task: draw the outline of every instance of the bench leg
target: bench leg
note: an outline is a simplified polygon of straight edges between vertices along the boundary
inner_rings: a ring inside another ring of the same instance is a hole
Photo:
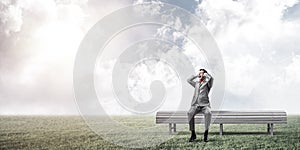
[[[170,134],[176,132],[176,124],[174,123],[169,123],[169,132]]]
[[[273,123],[271,123],[270,126],[270,135],[273,136]]]
[[[270,123],[268,123],[267,126],[267,133],[270,134]]]
[[[220,136],[224,135],[223,134],[223,124],[220,124]]]
[[[176,124],[174,122],[173,127],[173,131],[176,132]]]

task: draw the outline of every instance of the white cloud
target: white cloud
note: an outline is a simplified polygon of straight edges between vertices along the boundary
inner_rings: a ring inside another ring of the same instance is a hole
[[[296,0],[283,1],[279,0],[268,0],[264,1],[254,0],[250,1],[244,0],[236,1],[226,0],[222,1],[210,0],[205,0],[198,6],[197,15],[201,17],[209,30],[213,33],[223,55],[225,66],[227,82],[227,92],[229,93],[225,99],[225,108],[230,109],[243,109],[239,106],[243,106],[246,109],[283,109],[293,113],[300,113],[295,109],[294,104],[299,105],[295,98],[298,97],[296,94],[300,86],[298,79],[300,70],[296,66],[298,62],[298,56],[294,57],[294,53],[299,54],[299,38],[300,27],[297,20],[283,20],[283,16],[286,10],[299,2]],[[288,104],[282,104],[283,99]]]
[[[289,114],[299,114],[299,97],[300,83],[299,72],[300,55],[295,55],[291,63],[290,63],[282,69],[278,69],[276,73],[272,72],[265,74],[263,78],[253,89],[248,99],[256,103],[257,105],[251,107],[257,109],[264,109],[285,110]]]
[[[241,96],[249,95],[253,87],[257,84],[261,77],[261,75],[255,75],[257,72],[258,67],[259,69],[259,64],[258,62],[259,58],[253,56],[248,54],[243,55],[245,56],[234,58],[236,59],[229,58],[225,59],[226,65],[225,67],[227,71],[227,80],[228,88],[227,90],[232,93],[234,93]]]
[[[199,16],[208,20],[206,24],[207,28],[216,36],[225,36],[230,40],[238,40],[238,37],[241,35],[247,39],[252,40],[258,40],[263,39],[270,36],[279,36],[281,31],[282,21],[281,19],[287,7],[290,7],[294,5],[299,1],[295,0],[286,1],[276,0],[267,0],[263,1],[255,0],[251,1],[245,0],[238,1],[226,0],[222,1],[212,0],[208,1],[204,0],[199,6],[197,10]]]
[[[77,108],[74,101],[72,78],[74,58],[81,40],[90,27],[96,23],[102,17],[121,7],[127,6],[129,1],[109,1],[109,2],[90,0],[67,0],[63,1],[47,0],[19,0],[15,1],[0,1],[1,8],[0,17],[1,21],[0,32],[0,36],[2,37],[0,49],[0,69],[1,73],[0,80],[0,114],[77,114]]]
[[[285,68],[286,72],[286,81],[284,81],[288,84],[291,84],[296,83],[300,84],[300,66],[299,68],[300,64],[300,55],[297,55],[292,58],[292,62]]]
[[[78,44],[88,29],[104,16],[120,7],[127,6],[132,1],[114,1],[106,2],[102,1],[72,0],[57,1],[51,0],[21,0],[13,1],[5,0],[0,2],[1,13],[0,11],[1,24],[0,29],[1,37],[6,37],[2,42],[0,54],[1,70],[0,114],[33,114],[37,113],[44,114],[56,112],[61,113],[77,113],[73,100],[72,85],[72,67]],[[227,92],[235,98],[228,96],[225,101],[227,108],[240,108],[236,103],[242,104],[246,103],[245,108],[278,109],[285,109],[289,112],[299,113],[297,100],[300,83],[300,71],[298,66],[300,62],[299,36],[300,29],[299,20],[283,20],[282,17],[288,8],[295,5],[298,1],[268,0],[264,1],[254,0],[250,1],[244,0],[236,1],[226,0],[222,1],[210,0],[204,0],[198,7],[196,13],[202,19],[215,38],[222,52],[226,69],[227,85]],[[197,71],[200,67],[208,68],[205,58],[191,42],[185,40],[181,34],[173,31],[166,27],[162,27],[156,32],[156,36],[166,38],[183,45],[184,52],[191,60]],[[109,113],[119,112],[128,113],[119,106],[115,107],[117,103],[111,100],[111,83],[106,80],[101,80],[100,88],[105,88],[103,101]],[[124,48],[124,43],[131,43],[147,35],[148,30],[143,30],[133,38],[120,41],[110,52],[116,55],[119,48]],[[111,77],[111,74],[107,73],[114,63],[112,60],[100,68],[98,75]],[[133,95],[140,94],[147,99],[148,87],[144,84],[139,84],[145,89],[133,91]],[[136,69],[134,78],[139,78],[138,73],[148,74],[140,65]],[[183,20],[174,19],[175,28],[185,27]],[[170,99],[174,99],[178,89],[170,89],[171,94]],[[174,109],[173,105],[167,101],[165,109]],[[167,71],[164,65],[159,65],[157,70]],[[162,73],[158,78],[167,78]],[[164,55],[177,55],[171,52]],[[134,4],[145,2],[138,0]],[[10,36],[14,33],[16,37]]]
[[[0,32],[4,32],[8,37],[12,32],[19,32],[21,29],[23,23],[22,16],[22,10],[18,3],[17,4],[11,3],[13,2],[9,0],[5,0],[0,2],[0,17],[1,21]]]

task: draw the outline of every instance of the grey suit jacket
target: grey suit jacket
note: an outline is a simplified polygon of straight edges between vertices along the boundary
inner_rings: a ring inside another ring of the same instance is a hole
[[[213,84],[213,78],[210,74],[206,73],[203,75],[206,77],[204,82],[202,83],[199,82],[201,81],[193,81],[196,77],[197,79],[197,75],[193,75],[187,79],[187,82],[193,86],[195,88],[193,98],[191,104],[191,106],[210,106],[209,98],[208,95],[211,88]]]

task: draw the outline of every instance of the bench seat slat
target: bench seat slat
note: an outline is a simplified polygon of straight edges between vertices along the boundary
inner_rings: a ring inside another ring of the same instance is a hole
[[[259,120],[264,121],[268,121],[270,120],[273,121],[271,120],[276,121],[286,121],[286,119],[284,118],[279,118],[275,119],[271,118],[260,118],[262,119],[254,118],[247,118],[235,119],[229,118],[231,119],[216,119],[212,118],[212,120],[220,120],[225,121],[238,120],[236,121],[245,120],[250,120],[248,121],[254,120],[252,121],[256,120],[261,121]],[[182,120],[187,121],[189,120],[185,118],[185,119],[172,118],[170,119],[156,119],[159,121],[163,121],[176,120],[180,120],[178,121]],[[196,120],[198,119],[200,120],[205,118],[195,118]]]
[[[288,121],[286,120],[275,120],[271,119],[265,120],[256,120],[252,119],[252,120],[247,119],[235,120],[230,120],[214,119],[216,120],[212,120],[212,122],[230,123],[239,122],[257,122],[261,123],[276,122],[281,122],[285,123]],[[171,123],[181,122],[188,123],[188,120],[178,119],[171,119],[167,120],[157,120],[156,123],[164,123],[173,122]],[[195,119],[195,122],[204,122],[204,119]]]
[[[283,119],[287,119],[284,117],[212,117],[212,119],[228,120],[234,120],[249,119],[263,120],[268,119],[274,120]],[[161,118],[163,117],[158,117],[157,120],[161,120],[176,119],[180,119],[185,120],[188,118],[186,117],[173,117],[167,118],[165,117]],[[202,119],[205,117],[195,117],[195,119]]]
[[[220,115],[214,114],[212,114],[212,116],[216,116],[229,117],[235,116],[240,117],[238,116],[242,117],[253,116],[258,117],[262,116],[260,117],[276,116],[280,117],[284,117],[287,115],[269,115],[271,114],[267,115],[226,115],[218,114]],[[157,117],[187,117],[187,113],[186,115],[160,115]],[[198,114],[196,115],[194,116],[196,117],[203,116],[203,114]]]
[[[213,110],[212,113],[212,123],[221,123],[244,124],[248,124],[275,123],[287,123],[287,116],[286,112],[277,110],[273,111],[223,111],[219,111]],[[180,123],[184,124],[188,123],[187,116],[187,111],[179,111],[175,112],[169,111],[161,111],[156,113],[156,123]],[[198,113],[195,117],[195,121],[199,123],[204,121],[204,116],[202,113]]]
[[[212,112],[212,115],[217,115],[228,116],[226,115],[231,116],[245,116],[243,115],[250,116],[258,116],[256,115],[264,116],[273,115],[282,116],[286,116],[286,113],[284,112],[280,112],[282,113],[277,112],[261,113],[263,112],[257,113],[259,112],[255,113],[251,112],[252,113],[248,112],[239,113],[237,112],[231,113],[225,112],[227,113],[217,113]],[[187,114],[187,112],[179,112],[175,113],[157,113],[157,116],[186,116]],[[201,115],[201,113],[200,113],[196,115]]]
[[[281,116],[212,116],[212,118],[285,118],[287,117]],[[172,118],[187,118],[187,116],[169,116],[171,117],[165,116],[159,116],[155,117],[158,119],[163,118],[161,119],[167,118],[165,119]],[[203,115],[199,116],[195,116],[195,118],[202,118],[205,116]]]
[[[247,122],[256,121],[281,121],[285,122],[288,120],[284,119],[214,119],[210,120],[213,122],[214,121],[221,121],[225,123],[227,122],[240,121],[238,122],[245,121],[249,121]],[[158,120],[155,122],[161,122],[176,121],[184,121],[188,123],[188,120],[186,119],[164,119],[162,120]],[[194,120],[205,120],[203,119],[197,119],[197,118]]]
[[[221,121],[214,121],[216,122],[212,122],[212,124],[266,124],[270,123],[279,124],[285,124],[288,122],[279,121],[281,122],[277,121],[262,121],[264,122],[260,121],[244,122],[225,122],[225,123]],[[182,124],[188,124],[188,122],[181,122],[175,121],[177,122],[157,122],[157,124],[167,124],[171,123]],[[199,124],[200,122],[195,121],[197,122],[194,123]],[[202,123],[203,125],[203,122],[201,122]]]

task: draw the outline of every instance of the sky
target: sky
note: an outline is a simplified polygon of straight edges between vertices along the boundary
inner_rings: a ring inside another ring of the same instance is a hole
[[[108,1],[99,0],[0,0],[0,7],[0,115],[68,115],[79,114],[73,89],[73,67],[77,51],[80,43],[91,27],[105,16],[123,7],[150,1],[151,0],[112,0]],[[285,110],[289,114],[299,114],[300,80],[300,16],[300,2],[296,0],[204,0],[200,1],[190,0],[183,1],[179,0],[154,0],[155,3],[163,2],[172,4],[185,9],[199,18],[214,38],[222,55],[225,69],[225,94],[221,107],[215,109],[238,110]],[[168,38],[175,43],[183,46],[185,54],[191,59],[196,70],[210,65],[205,62],[203,54],[197,52],[192,44],[183,39],[182,35],[165,27],[158,28],[142,26],[124,32],[114,39],[108,44],[104,53],[108,59],[99,64],[95,69],[96,90],[102,98],[99,102],[104,107],[108,114],[128,114],[127,110],[118,105],[111,88],[112,69],[116,59],[114,58],[125,43],[131,43],[141,38],[152,34],[156,37]],[[149,61],[138,64],[129,75],[128,86],[133,97],[142,101],[152,98],[149,92],[150,81],[154,79],[163,80],[167,90],[167,95],[164,103],[159,110],[173,110],[178,107],[180,99],[180,79],[176,78],[176,70],[172,70],[166,63],[162,62]],[[187,105],[183,107],[188,109],[192,96],[187,99]],[[171,51],[167,55],[178,55]],[[193,94],[192,87],[189,92]]]

